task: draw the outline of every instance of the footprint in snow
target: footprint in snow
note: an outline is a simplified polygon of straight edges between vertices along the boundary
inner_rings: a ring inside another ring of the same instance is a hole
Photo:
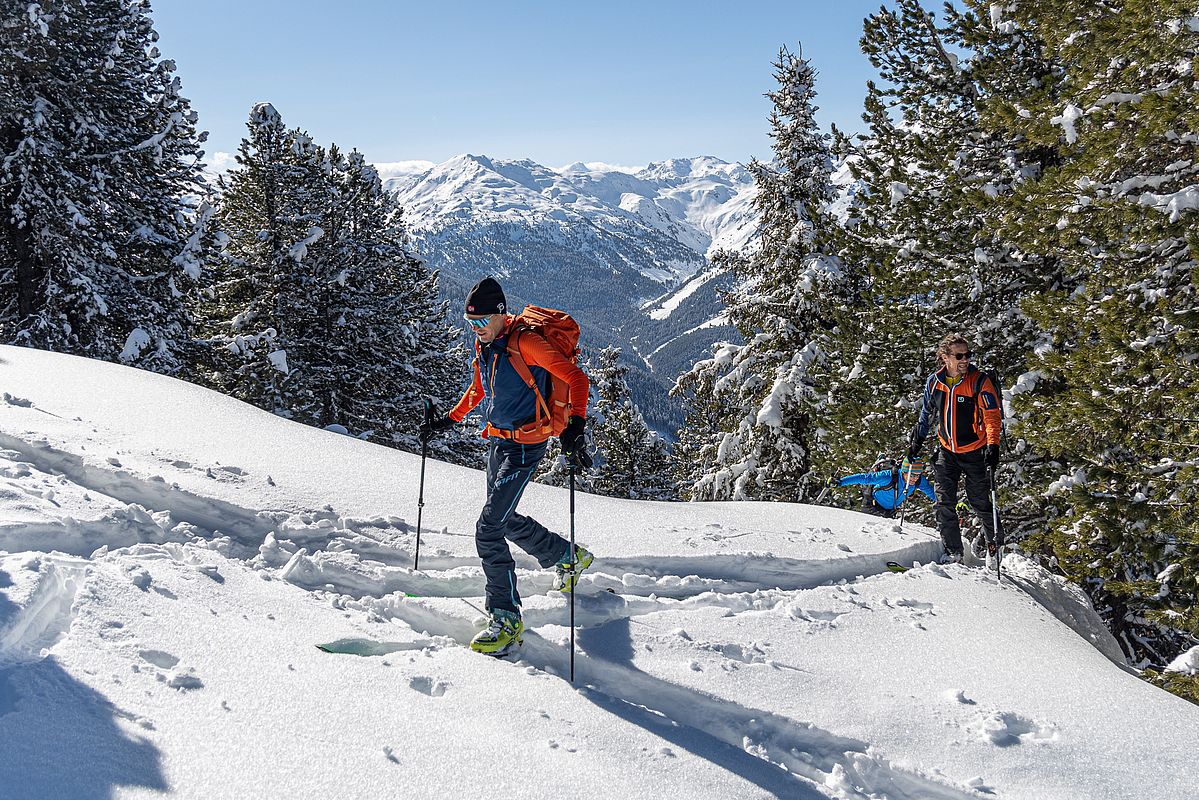
[[[833,627],[832,623],[836,621],[839,617],[851,612],[847,610],[843,611],[831,610],[807,609],[797,606],[793,606],[787,609],[788,615],[793,619],[825,626]]]
[[[943,694],[945,698],[951,701],[965,705],[977,705],[976,701],[967,697],[964,690],[947,689]]]
[[[749,645],[742,645],[734,643],[710,643],[700,644],[701,649],[717,653],[726,659],[733,662],[748,664],[765,663],[767,659],[766,651],[756,643]]]
[[[136,587],[144,591],[148,590],[152,583],[152,576],[142,565],[126,565],[125,570],[127,576]]]
[[[193,565],[195,570],[211,579],[219,584],[225,583],[225,578],[219,573],[219,569],[217,565],[209,564],[197,564]]]
[[[204,684],[198,676],[196,676],[193,668],[187,668],[183,670],[176,670],[166,677],[159,675],[160,679],[164,680],[169,687],[183,691],[199,689],[203,688]]]
[[[425,676],[417,676],[410,679],[409,686],[413,689],[431,697],[442,697],[451,684]]]
[[[170,669],[174,667],[179,663],[180,659],[171,654],[164,651],[149,649],[139,650],[139,656],[144,660],[162,669]]]
[[[1041,724],[1014,712],[994,710],[988,712],[980,712],[964,725],[963,729],[983,742],[1004,748],[1031,742],[1048,742],[1056,739],[1058,734],[1055,726],[1048,724]]]
[[[883,598],[883,605],[890,608],[901,609],[907,609],[917,616],[922,616],[926,614],[935,616],[934,608],[934,604],[907,598]]]

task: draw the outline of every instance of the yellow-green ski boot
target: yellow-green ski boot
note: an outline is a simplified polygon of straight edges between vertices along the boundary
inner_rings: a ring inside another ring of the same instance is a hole
[[[500,609],[492,609],[488,626],[479,632],[470,643],[470,649],[476,652],[497,657],[504,656],[523,644],[524,627],[520,614],[511,611]]]
[[[572,592],[580,573],[591,565],[594,559],[593,554],[581,546],[575,546],[575,562],[571,564],[569,548],[563,559],[555,565],[556,575],[555,573],[554,589],[564,593]]]

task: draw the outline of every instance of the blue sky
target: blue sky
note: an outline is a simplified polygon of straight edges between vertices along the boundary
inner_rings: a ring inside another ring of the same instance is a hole
[[[421,2],[369,0],[203,0],[153,0],[161,53],[177,62],[184,89],[210,136],[208,154],[235,151],[252,104],[272,101],[288,125],[303,127],[321,143],[357,148],[376,164],[414,159],[441,161],[465,151],[500,158],[528,158],[553,167],[579,160],[638,166],[665,158],[710,155],[736,162],[769,155],[766,91],[773,89],[771,62],[781,46],[800,47],[817,69],[821,124],[858,129],[865,82],[873,73],[858,48],[862,18],[878,9],[881,0],[744,0],[740,2],[609,0],[602,2]]]

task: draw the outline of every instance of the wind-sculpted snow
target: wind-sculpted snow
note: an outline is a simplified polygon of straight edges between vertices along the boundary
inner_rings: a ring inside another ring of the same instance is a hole
[[[209,797],[214,785],[231,796],[438,798],[500,792],[515,797],[559,797],[563,775],[585,775],[587,795],[628,798],[1186,798],[1195,795],[1196,708],[1133,677],[1086,600],[1028,559],[1012,555],[1004,582],[971,565],[929,565],[941,548],[929,531],[840,510],[758,503],[669,504],[577,497],[577,537],[597,555],[577,588],[575,683],[568,683],[570,598],[552,590],[550,574],[522,553],[516,556],[527,634],[511,660],[488,660],[464,647],[483,622],[482,574],[472,540],[483,475],[437,462],[427,464],[420,571],[413,570],[418,458],[290,423],[168,378],[57,355],[0,347],[0,365],[18,402],[0,403],[0,796]],[[521,510],[565,531],[567,502],[562,490],[531,485]],[[884,571],[888,559],[916,565],[902,575]]]

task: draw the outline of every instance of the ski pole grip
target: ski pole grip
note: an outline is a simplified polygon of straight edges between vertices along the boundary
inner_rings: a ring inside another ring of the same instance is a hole
[[[423,401],[424,422],[427,424],[432,422],[434,415],[434,404],[432,399],[425,397]]]

